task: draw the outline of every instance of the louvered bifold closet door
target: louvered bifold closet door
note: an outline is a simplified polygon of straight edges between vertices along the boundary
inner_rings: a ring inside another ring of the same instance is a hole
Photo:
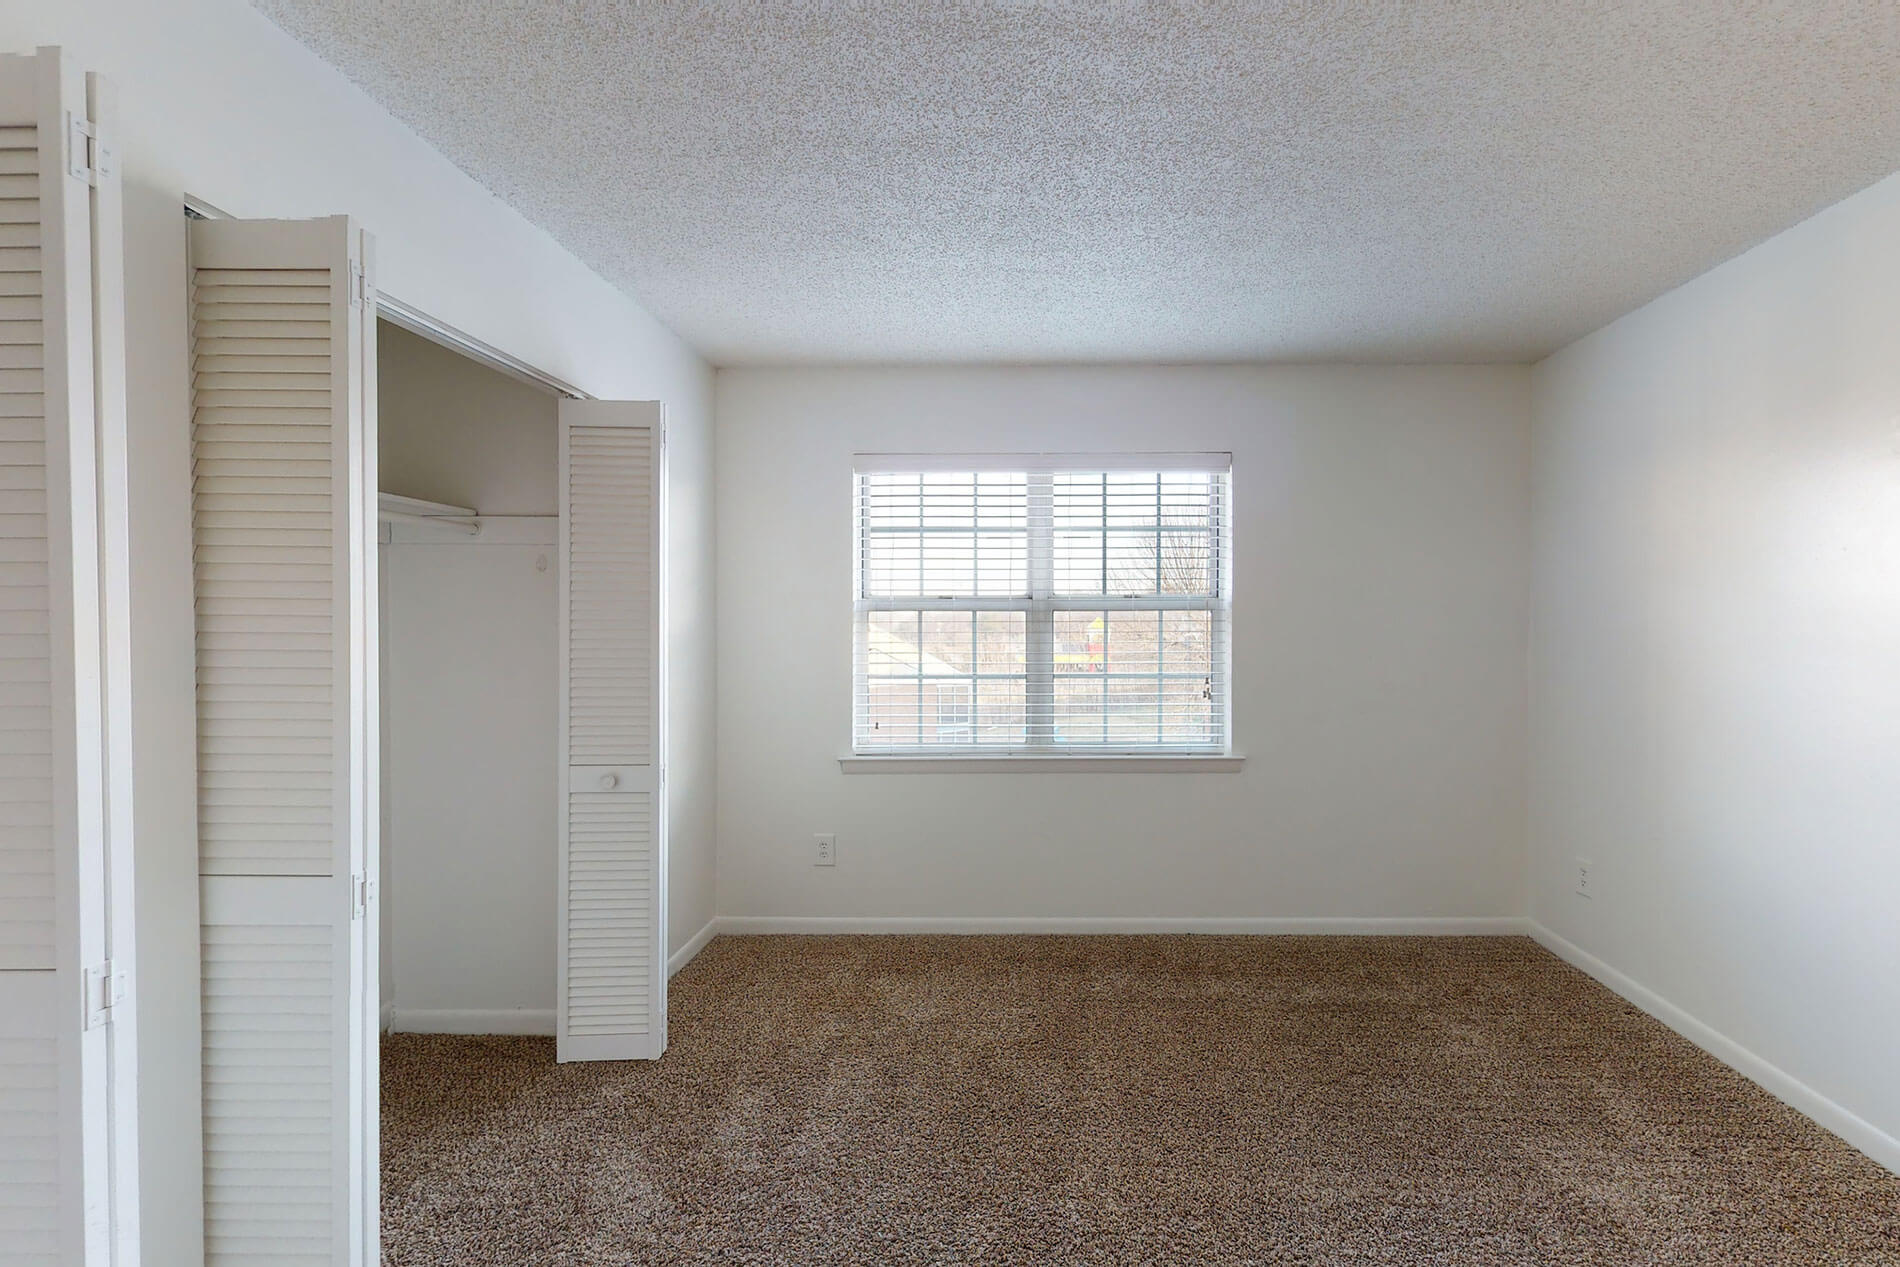
[[[364,1127],[374,1071],[365,1008],[376,922],[362,878],[371,873],[375,745],[365,717],[373,660],[373,315],[361,280],[367,247],[359,230],[341,219],[272,222],[206,221],[192,225],[194,531],[203,1000],[203,1081],[207,1263],[220,1266],[366,1263],[374,1237]]]
[[[121,703],[125,684],[107,665],[108,623],[124,620],[122,603],[102,607],[101,511],[123,529],[123,469],[100,470],[101,445],[123,455],[122,370],[94,379],[106,359],[123,356],[115,317],[102,351],[98,317],[122,308],[117,248],[100,255],[101,207],[116,209],[116,171],[99,162],[86,76],[54,48],[0,59],[0,1264],[102,1264],[128,1260],[136,1244],[135,1190],[113,1188],[136,1159],[114,1155],[122,1140],[135,1146],[130,1105],[118,1136],[113,1103],[114,1014],[129,1016],[130,1000],[113,988],[112,849],[131,846],[126,822],[107,823],[108,779],[129,780],[130,770],[107,766],[123,735],[108,719],[107,690]]]
[[[656,402],[562,401],[561,407],[561,799],[557,1056],[559,1060],[656,1059],[665,1048],[665,854],[663,776],[662,476],[661,411]]]

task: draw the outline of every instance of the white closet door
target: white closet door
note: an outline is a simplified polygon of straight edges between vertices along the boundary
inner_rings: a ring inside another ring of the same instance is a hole
[[[122,360],[116,165],[102,158],[107,133],[89,104],[86,77],[55,48],[0,59],[0,1262],[96,1264],[133,1261],[136,1251],[136,1117],[128,1093],[135,1064],[129,1019],[130,928],[113,920],[115,897],[128,913],[129,864],[130,792],[127,741]],[[105,85],[94,81],[94,98],[106,105]]]
[[[665,1048],[665,849],[663,785],[662,418],[657,402],[561,401],[560,409],[561,800],[557,1057],[560,1061],[658,1058]]]
[[[304,221],[203,221],[192,225],[194,519],[202,933],[206,1260],[213,1265],[367,1264],[375,1261],[375,907],[374,704],[374,308],[367,291],[367,238],[345,218]]]

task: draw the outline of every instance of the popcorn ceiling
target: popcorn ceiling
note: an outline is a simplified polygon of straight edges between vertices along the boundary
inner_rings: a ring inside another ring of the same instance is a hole
[[[716,364],[1080,360],[1522,361],[1539,357],[1900,167],[1900,3],[1625,0],[1307,3],[631,3],[606,0],[255,0],[257,8],[342,71],[465,170],[642,303]]]

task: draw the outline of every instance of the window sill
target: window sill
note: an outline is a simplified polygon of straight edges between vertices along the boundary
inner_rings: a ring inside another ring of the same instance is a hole
[[[1245,757],[1237,755],[1203,754],[1083,755],[1019,756],[933,755],[921,756],[879,756],[855,755],[838,758],[844,774],[981,774],[1170,772],[1175,773],[1235,773],[1243,770]]]

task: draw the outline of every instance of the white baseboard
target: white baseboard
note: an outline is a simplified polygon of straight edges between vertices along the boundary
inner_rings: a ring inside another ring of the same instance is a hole
[[[404,1009],[386,1003],[380,1011],[383,1032],[465,1035],[517,1035],[550,1036],[555,1033],[556,1015],[553,1009]],[[691,961],[717,933],[718,920],[711,920],[668,960],[669,978]]]
[[[704,947],[718,932],[719,920],[715,918],[709,920],[688,942],[670,956],[667,965],[667,973],[669,980],[696,957]]]
[[[519,1035],[552,1036],[555,1032],[555,1012],[551,1009],[456,1010],[406,1009],[398,1007],[394,1011],[390,1031],[401,1033],[473,1035]]]
[[[1521,935],[1527,931],[1527,921],[1520,917],[1151,918],[1139,917],[838,917],[720,916],[716,922],[721,935],[796,934],[1057,934],[1080,935],[1125,934],[1276,935]]]
[[[555,1031],[555,1012],[551,1009],[405,1009],[385,1004],[382,1009],[382,1026],[385,1032],[474,1035],[553,1035]],[[712,919],[668,960],[669,978],[691,961],[716,934],[718,921]]]
[[[1885,1168],[1900,1174],[1900,1139],[1873,1125],[1603,961],[1536,922],[1529,921],[1529,934],[1540,944],[1828,1130],[1841,1137]]]
[[[382,1033],[387,1033],[391,1031],[393,1025],[395,1013],[395,1006],[393,1002],[385,1002],[380,1005],[379,1012],[379,1028]]]

